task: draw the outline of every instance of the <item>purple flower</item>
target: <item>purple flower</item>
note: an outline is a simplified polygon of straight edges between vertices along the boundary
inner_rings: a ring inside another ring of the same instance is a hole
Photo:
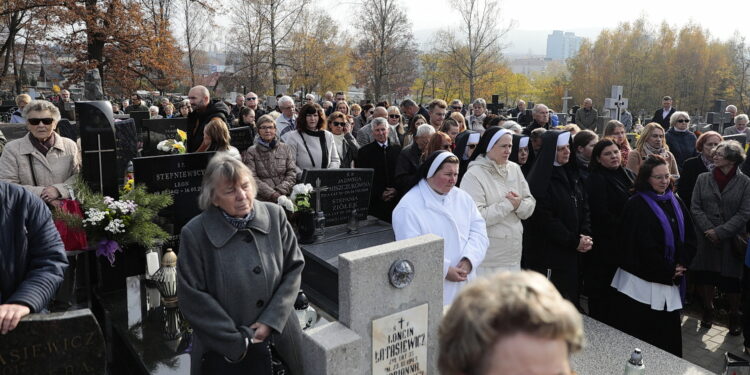
[[[109,261],[112,267],[114,265],[115,257],[115,252],[119,251],[122,252],[122,250],[117,242],[113,240],[103,239],[98,244],[96,252],[96,256],[105,256]]]

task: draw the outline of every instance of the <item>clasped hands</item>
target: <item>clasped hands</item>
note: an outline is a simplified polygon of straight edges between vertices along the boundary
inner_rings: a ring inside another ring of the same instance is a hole
[[[579,244],[576,250],[581,253],[585,253],[592,249],[593,245],[593,241],[592,237],[586,235],[580,234]]]
[[[466,258],[462,258],[456,266],[449,266],[448,272],[446,276],[446,280],[454,282],[459,282],[466,281],[470,272],[473,268],[471,262]]]

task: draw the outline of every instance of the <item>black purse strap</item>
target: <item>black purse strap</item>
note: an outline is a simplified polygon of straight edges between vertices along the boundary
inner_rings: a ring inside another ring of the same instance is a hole
[[[32,176],[33,184],[34,186],[38,186],[37,180],[36,178],[35,171],[32,154],[27,154],[29,160],[30,168]]]

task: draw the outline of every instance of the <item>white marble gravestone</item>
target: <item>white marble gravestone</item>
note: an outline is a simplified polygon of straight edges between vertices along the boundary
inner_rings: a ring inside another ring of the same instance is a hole
[[[339,255],[339,321],[329,323],[304,331],[302,350],[305,373],[310,375],[359,374],[371,374],[375,375],[395,373],[402,369],[408,369],[409,374],[437,374],[438,327],[443,314],[442,298],[443,240],[439,236],[427,235]],[[413,279],[400,289],[390,283],[389,271],[394,263],[403,260],[409,261],[413,270]]]

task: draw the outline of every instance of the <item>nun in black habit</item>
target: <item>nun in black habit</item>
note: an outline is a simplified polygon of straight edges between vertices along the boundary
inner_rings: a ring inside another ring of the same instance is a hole
[[[467,130],[457,135],[455,143],[457,144],[453,151],[454,155],[458,157],[460,162],[459,165],[459,173],[456,186],[460,186],[461,181],[468,168],[469,160],[472,157],[475,150],[480,139],[481,134],[475,131]]]
[[[593,247],[593,240],[590,236],[589,210],[584,188],[575,163],[575,158],[571,158],[570,141],[571,133],[554,130],[543,133],[543,144],[537,159],[527,179],[532,193],[537,202],[533,215],[528,219],[524,237],[524,246],[521,267],[539,272],[548,277],[562,295],[577,306],[579,305],[579,289],[578,254],[588,252]]]
[[[529,147],[529,137],[525,135],[513,134],[513,144],[511,153],[509,157],[509,160],[514,162],[520,166],[525,177],[527,178],[533,164],[534,157],[533,152],[533,148]]]

